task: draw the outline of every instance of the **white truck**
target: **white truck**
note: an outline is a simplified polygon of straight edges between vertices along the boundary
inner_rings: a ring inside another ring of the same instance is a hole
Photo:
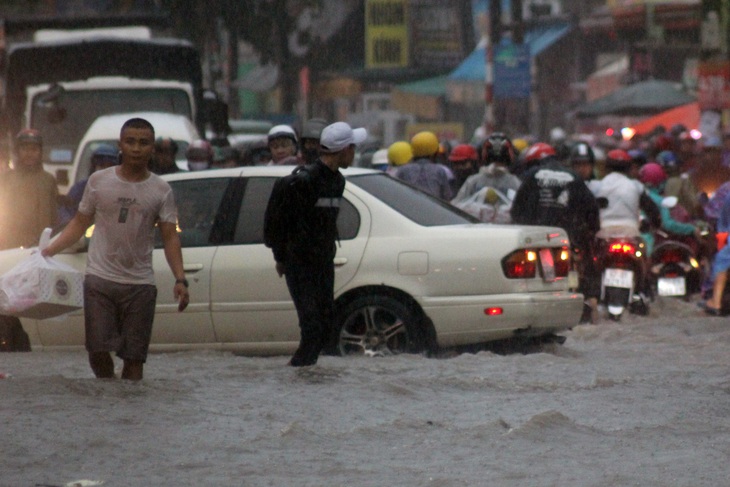
[[[83,35],[71,36],[61,34],[48,36],[39,41],[15,44],[9,49],[6,67],[6,88],[2,130],[9,143],[20,128],[29,127],[39,129],[44,139],[44,167],[56,177],[62,195],[69,189],[72,164],[79,142],[93,121],[102,115],[135,111],[155,111],[187,116],[203,135],[209,125],[219,132],[227,120],[227,107],[211,92],[204,92],[202,85],[202,70],[198,51],[190,42],[179,39],[155,39],[107,32],[83,31]]]

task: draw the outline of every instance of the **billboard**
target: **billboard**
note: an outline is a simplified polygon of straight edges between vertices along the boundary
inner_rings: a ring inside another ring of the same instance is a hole
[[[407,0],[369,0],[366,2],[365,19],[366,53],[365,60],[365,69],[394,68],[408,67],[409,63],[408,17]]]

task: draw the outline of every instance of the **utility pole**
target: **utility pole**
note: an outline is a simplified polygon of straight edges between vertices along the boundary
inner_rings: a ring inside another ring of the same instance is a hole
[[[508,31],[514,44],[522,44],[524,40],[524,32],[522,0],[490,0],[488,33],[486,41],[485,52],[485,106],[484,127],[488,135],[495,130],[496,120],[494,105],[494,88],[495,76],[494,53],[501,41],[503,32]],[[506,23],[503,17],[503,3],[508,6]]]
[[[485,52],[485,109],[484,124],[486,136],[490,134],[494,131],[495,124],[494,109],[494,47],[501,41],[502,27],[502,0],[490,0],[489,13],[489,29],[486,41]]]

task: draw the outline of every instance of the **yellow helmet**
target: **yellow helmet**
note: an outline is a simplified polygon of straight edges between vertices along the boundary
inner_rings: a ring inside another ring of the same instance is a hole
[[[439,141],[435,134],[429,131],[423,131],[414,135],[411,140],[411,146],[414,157],[431,157],[439,151]]]
[[[529,146],[529,144],[527,140],[523,138],[517,138],[512,141],[513,148],[515,149],[516,154],[519,154]]]
[[[407,142],[401,140],[390,145],[387,152],[388,161],[395,166],[403,165],[409,162],[413,156],[411,145]]]

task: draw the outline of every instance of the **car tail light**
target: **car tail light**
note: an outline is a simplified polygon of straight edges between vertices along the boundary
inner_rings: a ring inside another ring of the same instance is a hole
[[[553,250],[554,255],[553,257],[556,277],[567,277],[569,273],[570,269],[570,250],[566,247],[561,248]]]
[[[503,259],[502,263],[503,271],[506,277],[512,279],[533,278],[536,276],[537,264],[537,252],[533,250],[527,250],[524,249],[515,251]]]
[[[491,308],[486,308],[484,311],[485,314],[489,316],[498,316],[503,314],[503,308],[499,307],[489,307]]]
[[[608,248],[609,253],[620,254],[636,254],[636,248],[633,244],[626,242],[615,242],[610,244],[609,249]]]

